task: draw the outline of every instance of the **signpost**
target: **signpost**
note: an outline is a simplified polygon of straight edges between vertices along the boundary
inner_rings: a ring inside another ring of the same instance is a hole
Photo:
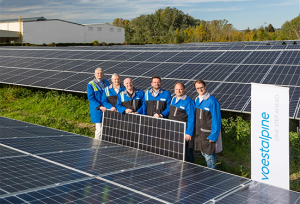
[[[258,84],[252,83],[251,86],[251,179],[279,187],[284,188],[289,190],[289,88],[281,87],[272,85]]]

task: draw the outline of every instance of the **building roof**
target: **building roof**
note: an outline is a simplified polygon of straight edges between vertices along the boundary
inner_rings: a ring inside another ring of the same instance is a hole
[[[23,23],[25,21],[39,21],[48,20],[42,16],[43,17],[37,17],[23,18],[22,19]],[[0,20],[0,22],[17,22],[20,20],[18,19],[2,19],[4,20]]]

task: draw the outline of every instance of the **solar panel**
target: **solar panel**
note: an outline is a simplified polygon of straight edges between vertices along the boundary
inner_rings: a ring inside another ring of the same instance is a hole
[[[149,89],[150,83],[146,84],[144,80],[148,79],[155,75],[159,75],[163,80],[167,80],[170,85],[169,91],[173,91],[172,87],[177,81],[181,80],[189,84],[192,80],[200,78],[208,82],[225,83],[231,82],[234,83],[250,84],[251,82],[294,87],[293,86],[299,87],[300,79],[298,65],[300,61],[298,47],[293,45],[294,41],[287,41],[290,46],[294,46],[295,49],[286,49],[287,45],[280,45],[284,42],[263,41],[258,42],[210,43],[193,43],[181,45],[158,45],[136,46],[88,47],[66,47],[62,48],[24,47],[13,48],[11,47],[2,47],[0,50],[1,55],[0,80],[1,83],[20,85],[50,89],[86,93],[86,84],[93,78],[93,74],[96,67],[104,68],[105,74],[110,75],[114,73],[119,73],[123,79],[129,77],[134,79],[135,87],[144,90]],[[195,91],[186,90],[190,97],[195,97]],[[296,114],[290,115],[291,118],[296,117]],[[245,100],[242,100],[234,103],[240,103]],[[216,97],[222,97],[222,93]],[[233,100],[239,100],[237,96]],[[297,108],[297,106],[291,105],[291,107]],[[297,111],[291,109],[291,113]],[[249,101],[244,105],[246,108]],[[246,111],[247,108],[239,111]],[[53,73],[48,71],[53,69]]]
[[[153,117],[136,114],[126,114],[124,115],[117,112],[113,112],[109,110],[103,114],[103,127],[102,136],[103,140],[115,143],[140,149],[146,151],[174,158],[181,160],[184,160],[184,148],[185,142],[184,138],[185,134],[185,123],[181,122],[155,118]]]
[[[271,186],[253,181],[248,185],[244,188],[222,199],[221,198],[219,202],[216,203],[232,204],[230,203],[299,203],[300,199],[299,198],[299,194],[296,192],[289,191],[284,189],[277,188],[273,186]]]

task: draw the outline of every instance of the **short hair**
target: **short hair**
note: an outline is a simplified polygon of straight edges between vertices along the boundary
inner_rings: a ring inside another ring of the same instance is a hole
[[[96,73],[97,70],[102,71],[104,70],[101,68],[96,68],[95,71]]]
[[[194,84],[194,88],[196,84],[203,84],[205,88],[206,84],[204,81],[205,80],[199,79],[195,81]]]
[[[131,83],[132,81],[132,79],[130,78],[126,78],[123,80],[123,84],[124,83],[126,79],[130,79]]]
[[[151,81],[152,83],[153,79],[159,79],[161,83],[161,78],[158,76],[153,76],[151,79]]]
[[[118,76],[120,78],[119,74],[115,73],[113,73],[111,77],[111,79],[114,77]]]
[[[183,83],[179,82],[177,82],[174,86],[174,90],[177,84],[180,84],[183,88],[184,89],[185,89],[185,85]]]

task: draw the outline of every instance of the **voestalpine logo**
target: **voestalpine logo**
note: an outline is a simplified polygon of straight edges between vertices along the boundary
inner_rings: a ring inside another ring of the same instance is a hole
[[[252,83],[251,86],[251,179],[257,181],[271,185],[277,186],[282,188],[289,189],[289,109],[289,88],[270,85]]]
[[[270,141],[272,138],[271,136],[270,138],[269,127],[269,114],[265,112],[264,111],[261,115],[262,118],[261,123],[261,134],[259,137],[261,141],[261,154],[262,158],[261,160],[262,166],[261,170],[262,176],[262,180],[266,180],[270,178],[268,176],[270,172],[269,168],[270,150],[269,151],[270,145]]]

